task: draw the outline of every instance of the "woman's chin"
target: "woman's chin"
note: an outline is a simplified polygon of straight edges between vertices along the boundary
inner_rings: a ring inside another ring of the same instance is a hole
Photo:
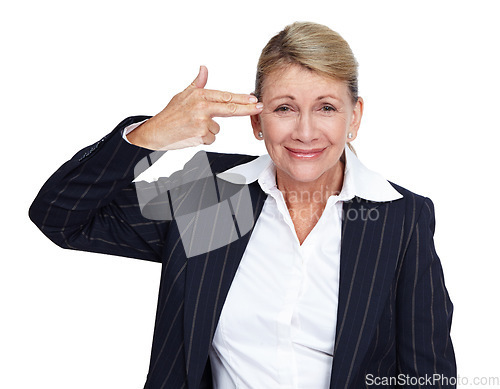
[[[297,168],[286,171],[282,178],[286,180],[287,182],[292,183],[312,183],[318,180],[322,172],[317,171],[316,169],[311,169],[311,167],[306,167],[302,168]]]

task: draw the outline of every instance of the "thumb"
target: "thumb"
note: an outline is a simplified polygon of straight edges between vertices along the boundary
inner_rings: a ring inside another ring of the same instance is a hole
[[[204,88],[207,82],[208,76],[208,69],[204,65],[200,66],[199,72],[197,76],[193,82],[192,82],[188,88]]]

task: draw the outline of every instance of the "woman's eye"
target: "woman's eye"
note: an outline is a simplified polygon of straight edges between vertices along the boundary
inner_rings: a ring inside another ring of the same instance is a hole
[[[276,107],[275,112],[288,112],[290,111],[290,107],[286,106],[281,106],[277,108]]]
[[[274,112],[283,113],[287,113],[292,111],[291,107],[284,105],[286,106],[280,106],[275,109]],[[328,113],[337,111],[336,108],[330,105],[324,105],[326,106],[322,106],[321,109],[324,112],[328,112]]]
[[[326,112],[332,112],[336,111],[335,107],[328,105],[326,105],[322,107],[322,110]]]

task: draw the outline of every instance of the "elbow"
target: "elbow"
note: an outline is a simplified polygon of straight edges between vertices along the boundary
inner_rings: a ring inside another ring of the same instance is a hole
[[[31,205],[29,208],[28,212],[28,216],[31,221],[39,228],[40,228],[41,224],[41,220],[39,216],[39,212],[37,212],[36,201],[36,199]]]
[[[64,228],[59,228],[53,227],[46,225],[46,212],[38,205],[36,199],[31,205],[28,211],[28,216],[32,223],[51,241],[58,246],[65,249],[71,248],[68,241]]]
[[[44,216],[44,212],[42,212],[38,204],[36,198],[34,202],[33,202],[29,208],[28,212],[28,216],[32,223],[36,225],[43,233],[44,231],[43,226]]]

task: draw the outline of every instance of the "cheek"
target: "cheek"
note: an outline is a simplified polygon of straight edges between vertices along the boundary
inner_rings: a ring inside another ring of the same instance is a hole
[[[345,140],[348,129],[345,118],[338,116],[334,117],[323,117],[316,119],[315,126],[318,132],[318,137],[332,144],[337,144],[342,142]]]
[[[266,135],[267,139],[273,142],[279,142],[289,137],[293,132],[296,126],[296,119],[292,118],[278,118],[270,115],[262,118],[261,125],[262,130]]]
[[[346,117],[340,115],[330,118],[325,118],[322,123],[324,128],[328,130],[326,132],[335,137],[343,137],[348,132],[349,128],[348,121]]]

